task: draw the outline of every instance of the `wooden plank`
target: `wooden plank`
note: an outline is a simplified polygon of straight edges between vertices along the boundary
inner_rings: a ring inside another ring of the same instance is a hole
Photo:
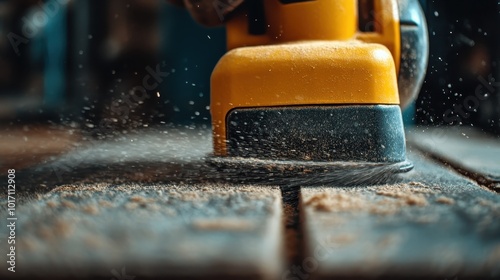
[[[52,161],[28,170],[20,170],[16,173],[18,190],[17,197],[25,200],[18,206],[17,249],[19,266],[16,276],[27,277],[90,277],[117,278],[125,268],[126,275],[140,277],[239,278],[257,279],[278,277],[283,261],[282,235],[283,231],[281,191],[278,187],[224,184],[224,179],[212,174],[203,158],[211,151],[210,130],[169,129],[164,131],[146,130],[116,139],[92,142]],[[7,237],[7,227],[0,227],[0,239]],[[11,276],[6,269],[1,269],[0,278]],[[2,254],[0,261],[6,263],[6,254]],[[7,221],[2,210],[0,219]]]
[[[113,270],[119,271],[124,267],[128,275],[147,277],[209,277],[261,279],[276,276],[281,269],[282,255],[281,240],[282,230],[280,189],[275,187],[234,186],[205,184],[195,185],[158,184],[146,185],[122,184],[63,185],[44,195],[37,201],[19,208],[17,233],[18,270],[15,276],[35,276],[49,278],[57,276],[66,277],[76,276],[80,277],[95,276],[113,278]],[[6,231],[2,228],[1,236],[6,236]],[[0,273],[5,275],[5,268]]]
[[[499,191],[500,191],[500,139],[484,133],[472,128],[464,127],[430,128],[427,127],[423,128],[416,128],[409,132],[409,141],[416,147],[440,160],[450,164],[461,172],[469,176],[473,177],[481,183]]]
[[[388,185],[378,185],[359,187],[301,187],[301,200],[306,252],[305,257],[300,266],[290,268],[285,276],[289,279],[302,279],[310,275],[321,279],[336,277],[420,276],[449,278],[467,276],[500,277],[500,223],[500,196],[477,185],[472,181],[430,161],[415,152],[409,154],[409,158],[415,163],[415,170],[401,177],[399,183]]]

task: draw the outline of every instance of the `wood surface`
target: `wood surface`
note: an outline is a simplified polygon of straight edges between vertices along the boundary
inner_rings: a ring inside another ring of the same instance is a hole
[[[462,154],[449,156],[451,164],[445,165],[441,159],[457,150],[439,145],[450,145],[450,140],[436,144],[435,150],[427,151],[421,136],[409,133],[408,155],[415,165],[414,170],[402,176],[392,177],[389,184],[379,183],[353,187],[340,187],[322,180],[322,185],[268,183],[251,184],[236,176],[220,173],[205,162],[211,150],[211,137],[209,129],[170,128],[166,129],[151,128],[128,133],[111,139],[83,141],[65,155],[46,159],[31,168],[16,170],[19,225],[18,232],[19,277],[46,276],[116,278],[124,273],[137,279],[171,277],[299,279],[328,278],[335,277],[424,276],[453,279],[457,277],[500,277],[500,195],[478,180],[478,176],[493,181],[500,167],[500,162],[490,159],[497,146],[497,139],[486,136],[477,140],[473,138],[453,144]],[[469,173],[457,171],[457,166],[468,158],[482,167],[472,169],[475,165],[463,165]],[[5,220],[6,196],[0,193],[0,219]],[[6,228],[0,228],[0,243],[5,245]],[[1,268],[0,277],[6,277],[6,268]],[[6,264],[2,245],[2,266]]]
[[[410,152],[409,156],[415,165],[415,169],[401,177],[401,181],[393,184],[356,187],[324,187],[318,188],[305,186],[301,188],[301,198],[303,214],[304,242],[307,246],[306,256],[313,257],[302,267],[313,271],[309,273],[320,278],[345,277],[413,276],[444,278],[500,275],[500,196],[488,190],[483,189],[474,182],[442,166],[437,165],[414,152]]]

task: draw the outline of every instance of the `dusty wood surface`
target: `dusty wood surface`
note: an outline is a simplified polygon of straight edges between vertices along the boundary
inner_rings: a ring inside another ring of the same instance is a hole
[[[24,198],[16,213],[19,218],[17,231],[18,255],[18,277],[37,276],[50,278],[55,276],[100,277],[111,279],[125,269],[126,275],[146,277],[174,277],[243,278],[277,278],[282,268],[283,243],[282,202],[279,188],[269,186],[229,185],[213,176],[211,180],[203,157],[210,151],[209,131],[176,130],[156,131],[129,135],[113,140],[90,142],[67,154],[33,168],[17,172],[18,197]],[[1,239],[8,235],[3,226],[0,231]],[[2,267],[5,267],[5,254],[2,246]],[[2,207],[6,206],[6,196],[2,194]],[[6,276],[6,268],[2,268],[0,274]],[[6,219],[2,210],[2,220]]]
[[[409,157],[415,162],[415,170],[387,185],[348,187],[302,185],[301,189],[284,185],[280,187],[233,183],[240,178],[218,173],[204,161],[211,148],[210,131],[197,129],[152,129],[132,132],[114,139],[84,142],[69,153],[52,159],[47,158],[35,167],[18,170],[16,176],[19,224],[18,233],[19,276],[57,274],[65,276],[98,276],[108,279],[115,278],[125,269],[126,275],[141,277],[184,276],[268,278],[275,279],[300,279],[306,277],[405,275],[422,275],[450,278],[467,275],[500,277],[500,206],[500,197],[450,168],[421,156],[414,148]],[[6,197],[3,192],[0,196],[0,219],[5,220]],[[6,228],[0,228],[0,243],[5,245]],[[4,248],[2,244],[2,268],[0,278],[5,276]],[[298,197],[302,200],[302,207],[298,207]],[[492,161],[497,169],[500,163]],[[299,213],[303,219],[297,223]]]
[[[500,138],[492,136],[471,128],[463,127],[450,127],[446,128],[422,128],[413,129],[409,134],[409,141],[415,146],[432,156],[451,165],[463,173],[474,178],[483,184],[500,191]]]
[[[61,186],[40,197],[37,201],[23,207],[17,213],[19,220],[17,237],[19,264],[17,276],[53,277],[57,276],[72,277],[100,276],[111,279],[115,270],[126,269],[127,275],[144,277],[179,276],[225,278],[246,278],[250,279],[275,278],[277,273],[281,271],[281,202],[279,188],[243,186],[237,188],[225,185],[165,185],[161,184],[131,185],[89,184],[81,185]],[[1,274],[7,274],[3,268]]]
[[[396,184],[345,188],[337,187],[324,187],[320,188],[302,187],[301,194],[304,233],[308,259],[302,263],[302,272],[321,278],[328,278],[342,276],[356,276],[365,277],[410,275],[432,277],[493,276],[500,277],[500,196],[488,190],[483,189],[472,181],[467,179],[429,161],[414,153],[410,153],[410,158],[415,164],[415,170],[401,177],[401,182]]]

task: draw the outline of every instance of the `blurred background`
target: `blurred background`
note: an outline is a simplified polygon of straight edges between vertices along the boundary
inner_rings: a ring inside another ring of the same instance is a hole
[[[94,135],[106,135],[110,133],[128,133],[133,128],[168,124],[210,126],[209,101],[209,77],[215,64],[225,51],[225,33],[223,28],[205,28],[194,22],[186,11],[161,0],[15,0],[0,0],[0,135],[6,142],[7,133],[2,133],[35,124],[61,125],[90,132]],[[406,125],[463,125],[474,126],[492,133],[500,134],[500,77],[499,73],[500,39],[500,1],[442,0],[428,1],[420,0],[429,24],[430,54],[427,75],[418,100],[405,113]]]
[[[425,12],[428,24],[430,45],[429,63],[425,80],[421,92],[417,101],[414,122],[423,125],[461,125],[475,126],[491,133],[500,134],[500,77],[499,73],[500,53],[500,1],[442,0],[426,1],[420,0],[421,4]]]
[[[74,122],[79,126],[88,127],[107,126],[117,128],[130,128],[163,122],[209,124],[209,79],[212,68],[225,50],[225,36],[223,28],[205,28],[194,22],[185,10],[172,6],[161,0],[111,0],[107,1],[91,0],[56,0],[40,1],[19,0],[15,1],[0,1],[0,118],[3,123],[17,122]]]

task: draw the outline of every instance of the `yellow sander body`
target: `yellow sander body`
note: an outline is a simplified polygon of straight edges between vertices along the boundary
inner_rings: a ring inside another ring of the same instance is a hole
[[[246,2],[247,9],[240,11],[226,23],[228,52],[218,62],[211,76],[211,106],[214,153],[210,161],[222,169],[247,169],[255,166],[268,170],[284,170],[328,173],[334,170],[349,170],[358,167],[381,167],[382,172],[405,172],[413,167],[406,159],[405,138],[400,106],[402,102],[406,105],[415,97],[423,77],[422,69],[426,62],[427,46],[415,38],[426,34],[425,22],[417,3],[410,1],[382,0],[323,0],[301,1],[263,0]],[[413,48],[420,48],[416,53],[426,57],[407,61],[403,56]],[[402,82],[417,89],[399,93]],[[408,47],[403,44],[405,38],[415,44]],[[400,17],[410,17],[401,22]]]

